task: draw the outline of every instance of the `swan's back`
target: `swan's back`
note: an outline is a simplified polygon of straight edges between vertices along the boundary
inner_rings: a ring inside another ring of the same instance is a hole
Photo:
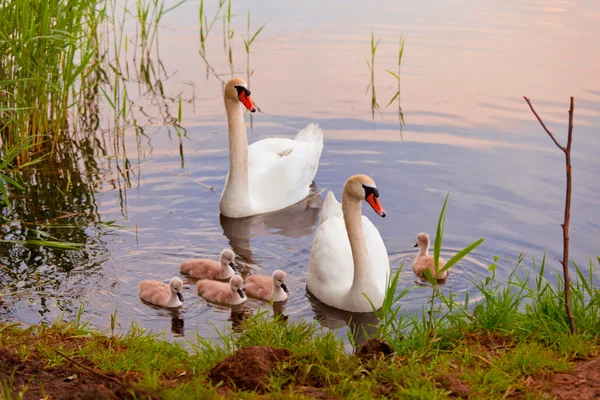
[[[213,280],[203,279],[204,280],[199,280],[196,284],[198,292],[200,296],[207,300],[215,303],[228,304],[232,302],[232,295],[229,283],[222,282]]]
[[[194,259],[190,260],[186,260],[180,264],[180,272],[194,278],[203,279],[217,279],[221,273],[222,268],[220,262],[214,260],[208,259]]]
[[[271,276],[261,275],[252,275],[247,277],[245,283],[246,283],[245,290],[246,294],[252,297],[262,299],[269,301],[273,294],[273,279]]]
[[[171,296],[171,292],[168,285],[158,281],[148,280],[144,280],[139,284],[140,290],[140,298],[144,301],[153,304],[162,306],[167,304]]]
[[[250,145],[248,149],[248,178],[249,182],[250,198],[256,214],[274,211],[290,206],[304,199],[309,193],[311,184],[316,174],[323,147],[323,132],[317,125],[311,124],[296,135],[295,139],[279,138],[270,138],[261,140]]]

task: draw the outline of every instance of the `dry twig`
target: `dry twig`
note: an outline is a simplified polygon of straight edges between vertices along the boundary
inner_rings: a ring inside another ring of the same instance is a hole
[[[576,328],[571,306],[571,283],[569,269],[569,225],[570,219],[571,197],[572,183],[571,150],[573,127],[574,98],[570,96],[570,102],[567,145],[563,146],[558,142],[554,136],[546,126],[531,104],[530,99],[524,96],[524,98],[533,113],[543,128],[550,137],[556,146],[565,153],[566,171],[566,195],[564,217],[564,221],[561,225],[563,230],[563,256],[561,263],[563,267],[564,283],[565,305],[572,335],[576,333]]]

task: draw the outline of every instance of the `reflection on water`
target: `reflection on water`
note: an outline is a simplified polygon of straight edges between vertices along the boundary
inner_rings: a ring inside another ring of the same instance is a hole
[[[306,296],[314,313],[314,318],[322,326],[331,329],[340,329],[348,327],[353,338],[353,344],[357,345],[363,345],[370,337],[375,337],[379,320],[375,313],[354,313],[334,308],[323,303],[319,300],[307,290]]]
[[[149,308],[155,311],[157,315],[161,317],[166,318],[170,317],[171,320],[170,331],[175,337],[181,337],[185,336],[185,324],[184,319],[182,313],[181,307],[173,308],[165,308],[154,305],[140,300],[140,302]]]
[[[257,264],[253,256],[250,242],[252,237],[270,234],[282,235],[291,238],[298,238],[304,236],[311,235],[318,219],[323,200],[317,186],[313,183],[307,198],[297,204],[280,211],[244,218],[231,218],[220,215],[220,222],[224,235],[228,238],[231,248],[248,263]]]

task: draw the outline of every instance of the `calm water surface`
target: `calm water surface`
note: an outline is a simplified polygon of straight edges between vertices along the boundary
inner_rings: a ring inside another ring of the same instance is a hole
[[[232,245],[247,273],[269,273],[278,268],[288,272],[290,299],[280,311],[292,320],[320,320],[325,327],[344,328],[351,315],[330,309],[309,298],[304,287],[310,248],[326,189],[340,197],[344,182],[351,174],[366,173],[376,180],[388,218],[382,219],[366,207],[364,212],[380,230],[395,272],[404,260],[407,266],[400,276],[399,290],[414,284],[410,263],[416,252],[412,247],[419,232],[434,233],[444,195],[450,190],[443,255],[447,256],[482,236],[486,242],[455,268],[444,290],[476,293],[471,281],[487,274],[487,266],[499,255],[498,276],[506,280],[520,252],[540,260],[545,251],[552,271],[560,269],[564,179],[564,159],[534,119],[521,96],[527,95],[559,139],[565,141],[569,95],[575,96],[574,183],[571,228],[571,255],[579,264],[599,255],[600,229],[598,189],[600,106],[600,3],[594,0],[520,1],[441,0],[402,5],[396,1],[380,1],[375,6],[361,1],[258,2],[233,1],[234,14],[244,15],[251,8],[253,30],[268,22],[252,46],[250,87],[262,113],[247,118],[249,142],[272,136],[291,136],[313,121],[325,131],[325,147],[315,182],[315,198],[283,213],[237,221],[219,217],[218,202],[228,168],[228,136],[220,82],[198,54],[197,2],[189,1],[165,16],[160,28],[160,55],[168,76],[163,83],[166,96],[183,98],[182,125],[187,131],[182,137],[164,127],[161,118],[153,118],[140,139],[131,128],[126,131],[124,146],[131,164],[124,167],[117,157],[95,153],[100,173],[96,177],[92,211],[103,221],[117,221],[115,226],[83,226],[83,239],[90,246],[77,254],[49,257],[27,253],[27,257],[7,256],[3,263],[53,284],[34,291],[27,290],[4,299],[4,314],[9,318],[30,323],[75,317],[79,303],[86,303],[83,319],[105,329],[109,324],[109,314],[118,308],[118,321],[125,330],[132,321],[173,338],[189,338],[197,333],[215,338],[214,326],[223,329],[239,322],[242,314],[255,313],[259,303],[250,302],[242,311],[210,305],[197,296],[193,282],[185,281],[185,305],[178,311],[159,310],[139,302],[137,284],[143,279],[167,280],[178,275],[179,262],[192,257],[217,257],[222,248]],[[207,44],[206,58],[214,71],[226,80],[230,71],[218,22]],[[386,70],[397,71],[398,38],[401,33],[407,38],[402,69],[402,103],[406,124],[400,133],[396,103],[384,108],[396,91],[397,82]],[[383,110],[372,116],[370,92],[364,94],[371,77],[364,58],[370,55],[370,32],[382,38],[375,62],[376,97]],[[241,38],[246,29],[246,16],[234,18],[234,75],[246,75],[246,59]],[[419,311],[430,293],[426,290],[413,290],[401,303],[409,311]],[[129,169],[130,186],[121,177],[124,169]],[[161,108],[144,98],[150,111]]]

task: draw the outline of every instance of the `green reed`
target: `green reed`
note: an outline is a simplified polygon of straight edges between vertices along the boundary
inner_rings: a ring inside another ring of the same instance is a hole
[[[59,137],[70,130],[76,122],[77,104],[82,103],[82,89],[92,83],[87,80],[97,67],[99,58],[96,34],[100,22],[96,14],[97,0],[68,2],[64,0],[32,1],[23,0],[0,0],[0,7],[0,60],[0,131],[5,149],[20,144],[26,139],[33,138],[34,147],[27,152],[23,151],[16,157],[15,162],[21,164],[29,161],[30,153],[39,153],[43,146],[53,149]]]
[[[201,54],[205,54],[205,45],[209,35],[216,21],[219,17],[219,15],[225,3],[225,0],[219,0],[218,8],[215,14],[209,22],[208,17],[205,11],[204,4],[204,0],[200,0],[199,16],[199,20],[200,28],[199,35],[201,48],[200,49]],[[230,9],[230,3],[229,5],[229,11]]]
[[[397,82],[397,91],[395,94],[385,107],[387,107],[393,103],[398,98],[398,113],[400,130],[401,134],[404,123],[404,116],[401,105],[401,78],[400,80],[401,72],[401,67],[404,50],[404,37],[400,34],[400,43],[398,57],[398,66],[397,73],[389,70],[385,70],[391,75],[396,78]]]
[[[250,78],[254,72],[250,66],[250,54],[251,46],[254,42],[257,37],[267,24],[265,23],[251,35],[250,26],[251,28],[251,17],[250,10],[248,10],[247,19],[247,33],[246,37],[243,37],[244,44],[247,58],[246,68],[247,76],[247,80],[248,86],[250,83]]]
[[[371,89],[371,103],[372,117],[374,120],[375,111],[381,110],[376,98],[375,81],[375,58],[378,46],[381,40],[381,37],[375,42],[374,32],[373,30],[370,43],[370,61],[365,57],[366,62],[370,72],[370,80],[365,93],[368,93],[369,89]]]

